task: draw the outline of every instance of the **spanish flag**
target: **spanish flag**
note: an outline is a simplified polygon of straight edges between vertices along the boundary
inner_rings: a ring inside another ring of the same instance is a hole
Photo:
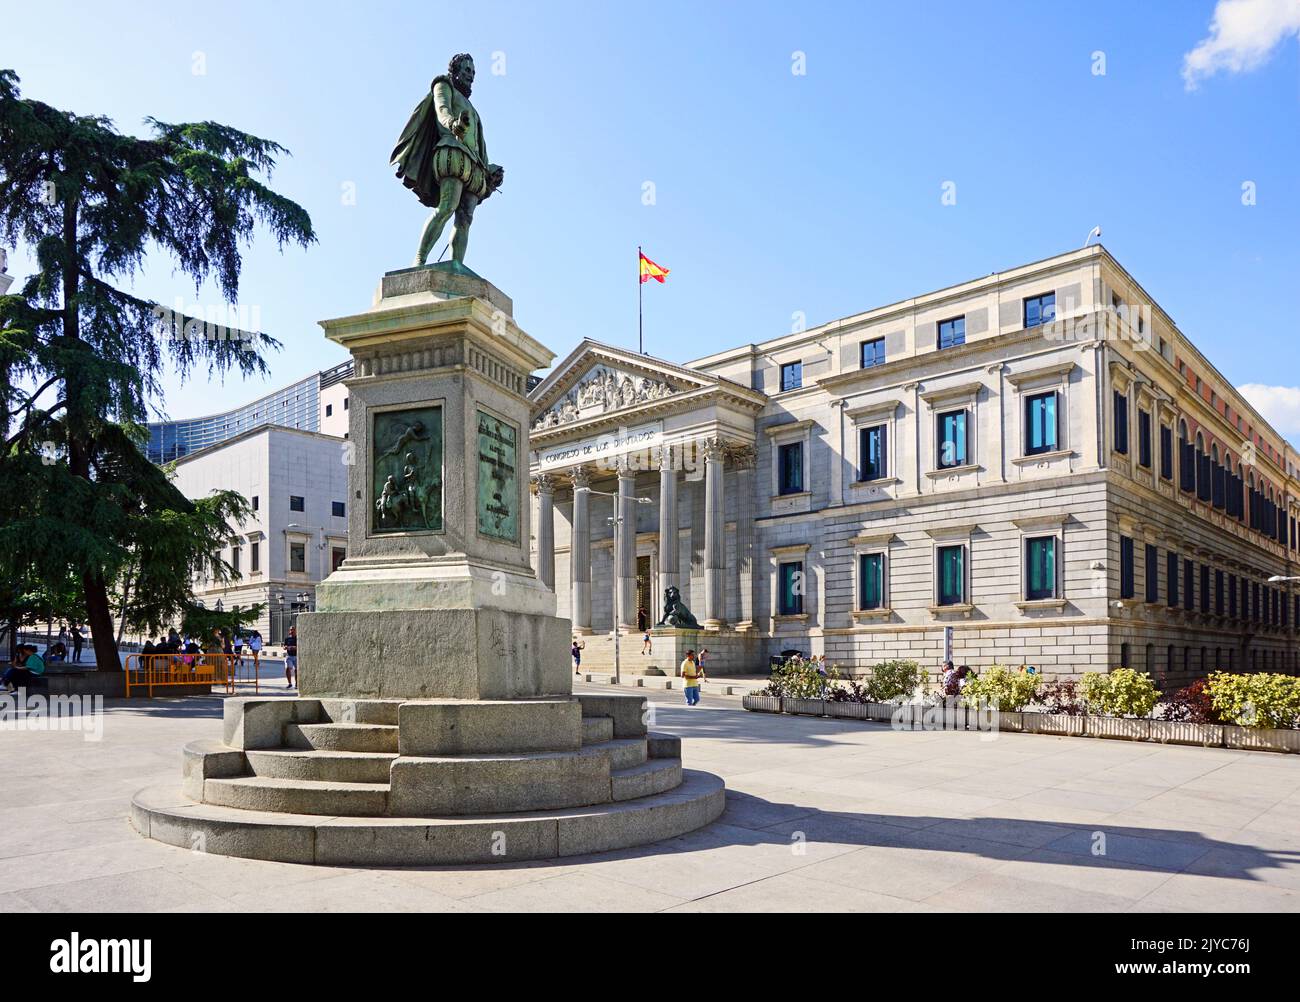
[[[651,278],[663,284],[670,270],[663,267],[652,261],[639,251],[640,282],[643,284]]]

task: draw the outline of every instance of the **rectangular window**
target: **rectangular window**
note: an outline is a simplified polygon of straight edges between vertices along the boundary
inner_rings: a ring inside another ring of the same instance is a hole
[[[252,511],[259,511],[259,496],[253,495],[251,501]]]
[[[1025,455],[1033,455],[1054,451],[1058,449],[1057,427],[1057,395],[1055,391],[1030,396],[1026,398],[1026,439],[1024,449]]]
[[[1191,611],[1194,607],[1195,565],[1193,560],[1183,560],[1183,608]]]
[[[1145,544],[1145,602],[1153,604],[1158,602],[1158,547],[1151,544]]]
[[[939,578],[938,601],[939,606],[948,606],[965,604],[965,583],[964,568],[965,546],[952,546],[940,547],[937,552],[937,558]]]
[[[332,404],[327,404],[326,406],[325,413],[326,417],[332,416]]]
[[[305,543],[290,543],[290,571],[294,572],[305,573]]]
[[[1224,571],[1215,569],[1215,613],[1220,616],[1224,615],[1225,609],[1225,580]]]
[[[860,368],[868,368],[884,364],[886,360],[884,337],[873,340],[862,342],[860,348]]]
[[[1209,614],[1210,610],[1210,565],[1202,564],[1200,570],[1200,612]]]
[[[304,497],[300,496],[290,496],[289,505],[291,511],[303,512],[305,509]]]
[[[1236,575],[1230,574],[1228,580],[1228,617],[1236,620],[1238,613],[1237,580]]]
[[[343,400],[343,407],[345,411],[349,409],[349,398],[345,397]]]
[[[1128,454],[1129,450],[1128,411],[1128,400],[1126,395],[1116,391],[1114,395],[1114,451],[1123,454]]]
[[[887,429],[884,424],[861,429],[859,437],[860,458],[859,481],[869,481],[887,477]]]
[[[967,414],[965,410],[940,413],[938,420],[938,429],[937,446],[938,468],[949,468],[967,465],[967,440],[966,436]]]
[[[1173,436],[1171,427],[1161,425],[1160,433],[1160,475],[1163,480],[1173,480]]]
[[[781,364],[780,379],[781,390],[785,391],[800,388],[802,384],[802,361]]]
[[[241,547],[237,546],[232,546],[232,550],[231,563],[234,573],[239,574],[241,571]]]
[[[1041,296],[1026,298],[1024,302],[1024,327],[1029,328],[1053,321],[1055,317],[1055,294],[1053,292]]]
[[[779,572],[778,614],[783,615],[801,615],[803,611],[803,562],[780,563]]]
[[[1151,448],[1151,418],[1148,412],[1139,409],[1139,456],[1138,460],[1139,466],[1150,469],[1152,463]]]
[[[252,542],[250,545],[250,569],[251,573],[256,573],[260,572],[260,542]]]
[[[1135,597],[1134,542],[1131,537],[1120,536],[1120,597],[1125,600]]]
[[[951,348],[965,343],[965,318],[962,316],[938,323],[938,345],[940,349]]]
[[[1178,555],[1174,552],[1168,552],[1167,557],[1167,603],[1170,608],[1177,607],[1179,603],[1178,565],[1179,561]]]
[[[346,507],[345,502],[339,501],[331,501],[332,509],[332,517],[346,517]]]
[[[333,548],[331,552],[331,572],[336,571],[344,560],[346,556],[346,550],[341,548]]]
[[[860,554],[859,559],[859,609],[864,610],[880,609],[883,605],[883,554]]]
[[[1026,598],[1031,601],[1036,600],[1053,599],[1057,597],[1056,576],[1056,536],[1046,536],[1026,539]]]
[[[803,472],[803,442],[793,442],[780,445],[778,449],[778,490],[781,495],[800,493],[804,491]]]

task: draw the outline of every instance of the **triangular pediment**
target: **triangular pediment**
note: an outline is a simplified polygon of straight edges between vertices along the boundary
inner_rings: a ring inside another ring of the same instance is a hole
[[[586,339],[558,365],[531,393],[533,431],[543,431],[668,398],[679,394],[714,386],[725,381],[714,375],[676,365],[666,361]]]

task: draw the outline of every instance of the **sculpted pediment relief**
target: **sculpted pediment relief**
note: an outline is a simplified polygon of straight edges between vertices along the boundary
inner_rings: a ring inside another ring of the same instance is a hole
[[[538,431],[553,428],[623,408],[669,396],[679,391],[680,387],[667,380],[627,371],[603,364],[598,364],[588,371],[576,385],[537,416],[531,430]]]

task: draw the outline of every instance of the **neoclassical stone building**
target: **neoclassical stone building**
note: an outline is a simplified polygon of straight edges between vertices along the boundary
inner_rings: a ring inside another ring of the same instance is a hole
[[[668,665],[686,644],[711,648],[713,672],[762,670],[773,653],[797,648],[858,672],[883,659],[909,656],[936,670],[943,659],[947,627],[957,662],[1037,664],[1050,676],[1128,665],[1174,681],[1216,669],[1296,670],[1297,589],[1269,577],[1300,575],[1297,453],[1218,372],[1104,247],[1092,246],[767,341],[743,345],[679,365],[586,339],[531,392],[534,566],[588,646],[584,664],[610,664],[616,588],[612,517],[622,517],[620,567],[624,666]],[[655,657],[640,656],[639,609],[656,622],[666,587],[676,586],[704,629],[700,635],[657,636]]]

